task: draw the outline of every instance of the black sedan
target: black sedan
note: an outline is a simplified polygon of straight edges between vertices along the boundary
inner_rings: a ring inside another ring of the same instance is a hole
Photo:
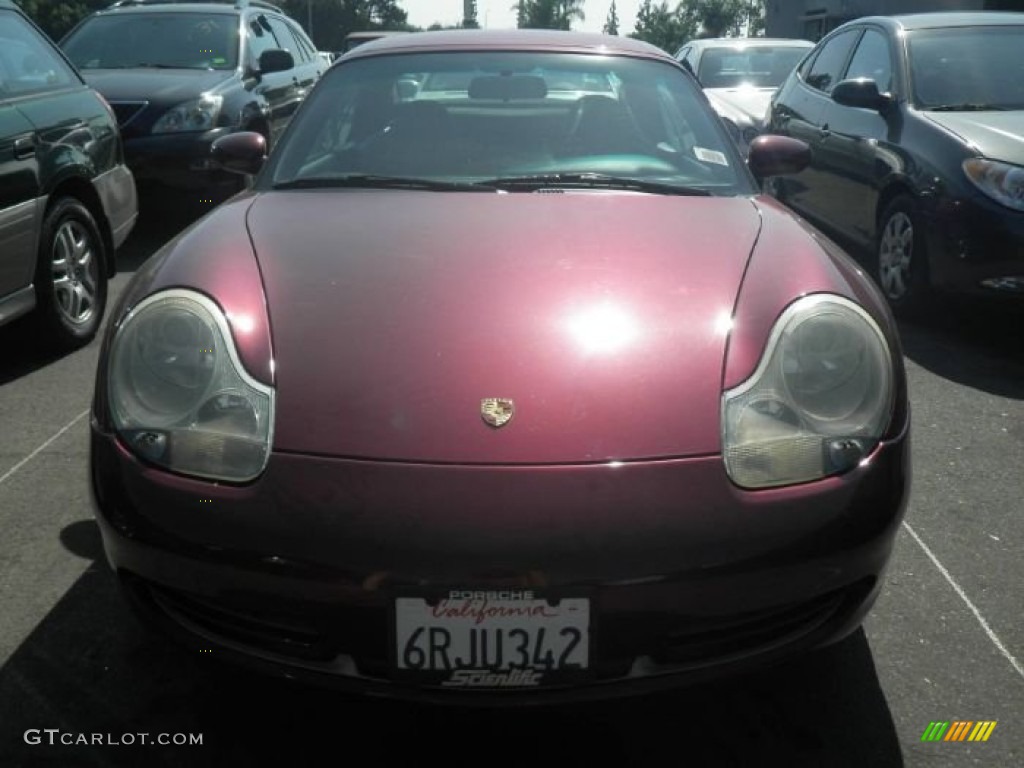
[[[264,0],[194,3],[171,0],[136,0],[119,2],[86,18],[62,40],[61,46],[86,79],[113,106],[121,128],[128,163],[140,185],[160,185],[205,198],[222,199],[242,186],[241,178],[215,170],[209,160],[210,145],[217,137],[243,130],[261,133],[270,145],[274,145],[297,108],[327,67],[299,25]]]
[[[773,191],[790,206],[831,233],[873,251],[872,270],[894,309],[906,311],[922,308],[933,289],[1024,296],[1024,56],[1024,13],[977,12],[865,18],[842,26],[820,42],[782,86],[771,105],[770,131],[804,139],[813,146],[813,162],[802,174],[774,180]]]

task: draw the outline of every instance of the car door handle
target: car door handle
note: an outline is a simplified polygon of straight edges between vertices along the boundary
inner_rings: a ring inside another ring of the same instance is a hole
[[[819,130],[819,136],[822,141],[830,137],[832,134],[828,124],[824,124]]]
[[[15,159],[26,159],[35,156],[35,141],[33,137],[23,137],[13,141],[13,155]]]

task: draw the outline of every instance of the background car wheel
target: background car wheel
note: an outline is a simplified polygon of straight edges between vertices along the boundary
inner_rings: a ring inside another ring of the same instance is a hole
[[[57,346],[66,348],[83,345],[94,337],[102,320],[107,296],[105,246],[93,216],[83,204],[74,198],[64,197],[56,200],[49,209],[43,225],[35,279],[39,321],[48,339]]]
[[[894,311],[902,315],[916,314],[925,307],[930,295],[927,248],[925,233],[916,201],[911,196],[901,195],[890,202],[880,217],[876,248],[875,278]]]

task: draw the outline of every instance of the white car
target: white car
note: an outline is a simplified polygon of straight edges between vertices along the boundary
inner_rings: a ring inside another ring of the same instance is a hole
[[[745,152],[751,141],[763,132],[766,125],[771,97],[788,75],[814,45],[810,41],[794,39],[748,38],[714,38],[694,40],[683,45],[674,55],[698,80],[716,111],[723,119],[740,148]]]

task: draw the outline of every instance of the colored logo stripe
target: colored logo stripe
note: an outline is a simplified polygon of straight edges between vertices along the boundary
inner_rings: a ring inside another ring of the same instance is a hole
[[[970,741],[980,742],[988,740],[998,721],[931,721],[922,735],[920,740],[926,742],[949,741],[957,742]]]
[[[973,724],[973,722],[963,721],[954,721],[944,740],[945,741],[961,741],[966,737],[968,730]]]
[[[996,721],[984,721],[977,723],[977,724],[967,740],[971,741],[987,741],[997,723]]]

